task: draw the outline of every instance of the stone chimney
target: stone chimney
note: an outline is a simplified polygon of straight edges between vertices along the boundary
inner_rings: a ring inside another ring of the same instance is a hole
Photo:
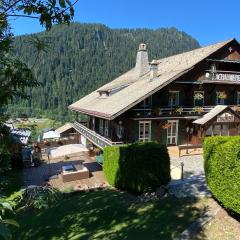
[[[149,71],[149,69],[148,54],[146,48],[146,44],[142,43],[139,45],[139,49],[137,53],[135,69],[137,78],[138,77],[140,77]]]
[[[157,77],[158,69],[158,64],[157,60],[153,60],[150,64],[150,78],[151,80]]]

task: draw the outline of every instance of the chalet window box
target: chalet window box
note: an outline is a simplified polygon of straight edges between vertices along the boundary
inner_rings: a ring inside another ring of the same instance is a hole
[[[195,113],[200,114],[204,112],[204,109],[201,107],[195,107],[194,109]]]
[[[177,107],[175,111],[177,114],[181,115],[183,111],[183,108],[181,107]]]

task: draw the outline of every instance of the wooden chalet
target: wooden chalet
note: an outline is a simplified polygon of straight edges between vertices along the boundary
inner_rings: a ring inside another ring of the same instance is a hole
[[[102,149],[106,146],[139,141],[157,141],[166,145],[200,144],[204,136],[227,135],[240,135],[240,45],[234,38],[230,40],[169,57],[153,61],[149,63],[147,50],[145,44],[139,44],[135,67],[111,82],[105,85],[69,106],[70,110],[87,115],[87,124],[80,124],[77,115],[74,127],[81,135],[81,141],[85,146],[89,143]]]

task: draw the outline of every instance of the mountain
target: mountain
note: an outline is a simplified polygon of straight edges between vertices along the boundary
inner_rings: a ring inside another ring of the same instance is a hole
[[[68,105],[95,89],[120,75],[131,68],[135,65],[136,54],[139,43],[143,42],[147,44],[149,59],[157,58],[157,59],[190,50],[200,47],[199,43],[189,35],[174,28],[160,28],[155,30],[145,29],[112,29],[100,24],[87,24],[73,23],[68,26],[66,25],[55,26],[51,31],[16,37],[13,46],[13,54],[28,64],[29,67],[34,66],[33,70],[37,79],[42,83],[40,87],[28,90],[31,97],[29,100],[23,100],[15,99],[12,104],[8,106],[8,113],[13,117],[24,115],[38,117],[43,116],[65,121],[70,120],[74,116],[67,108]],[[33,45],[30,43],[32,38],[36,36],[43,41],[48,42],[49,48],[47,52],[42,52],[34,65],[37,53]]]

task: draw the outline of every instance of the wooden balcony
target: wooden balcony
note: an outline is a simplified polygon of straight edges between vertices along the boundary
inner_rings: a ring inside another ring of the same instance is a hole
[[[216,106],[204,106],[202,107],[198,106],[192,107],[180,106],[178,107],[161,107],[150,109],[132,109],[132,118],[139,119],[144,118],[155,119],[153,118],[160,119],[169,118],[173,117],[178,118],[185,118],[196,119],[204,115]],[[238,105],[229,105],[230,109],[231,107],[233,111],[240,113],[240,106]]]
[[[91,130],[82,124],[78,122],[74,122],[74,127],[76,130],[77,131],[87,139],[95,145],[101,149],[102,149],[107,146],[120,145],[124,143],[122,142],[114,142],[107,138],[99,134],[92,130]]]
[[[195,119],[200,117],[198,116],[202,116],[210,111],[210,110],[214,108],[214,106],[202,106],[204,107],[199,106],[191,107],[183,106],[180,106],[176,107],[158,107],[151,109],[133,109],[132,112],[132,117],[135,118],[164,118],[168,117],[168,118],[172,117],[187,118],[191,118]]]

